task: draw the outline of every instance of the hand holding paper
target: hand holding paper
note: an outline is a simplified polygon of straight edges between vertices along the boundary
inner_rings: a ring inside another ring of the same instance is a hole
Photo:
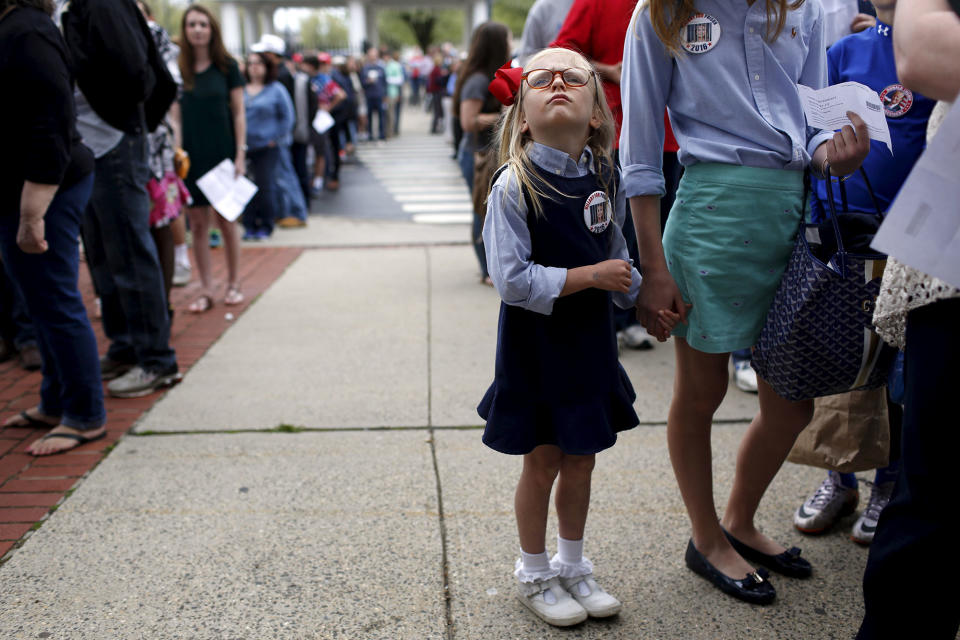
[[[248,202],[252,199],[257,190],[256,185],[242,175],[239,175],[232,160],[226,159],[197,180],[197,186],[206,197],[216,211],[224,218],[232,222],[240,216]]]
[[[849,110],[860,116],[866,123],[870,138],[884,143],[893,154],[890,135],[880,98],[875,91],[864,85],[856,82],[845,82],[818,90],[802,85],[797,85],[807,121],[808,126],[828,130],[837,130],[852,123],[846,114]]]

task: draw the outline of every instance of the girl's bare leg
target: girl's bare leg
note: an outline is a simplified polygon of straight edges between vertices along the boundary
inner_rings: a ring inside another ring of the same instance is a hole
[[[238,226],[236,222],[231,222],[214,212],[213,214],[221,231],[224,241],[228,274],[228,287],[237,284],[238,278],[239,257],[240,251],[240,240],[238,232]]]
[[[202,207],[191,207],[187,209],[190,219],[191,229],[193,236],[193,251],[203,290],[206,295],[210,295],[212,288],[212,274],[209,238],[210,216],[214,214],[211,207],[206,206]]]
[[[515,494],[515,509],[521,549],[528,554],[537,554],[545,551],[545,539],[550,493],[561,466],[561,462],[564,456],[558,447],[551,445],[542,445],[537,447],[531,453],[524,455],[522,472]]]
[[[564,455],[561,462],[555,500],[559,523],[559,535],[566,540],[579,540],[583,538],[589,506],[592,474],[595,464],[595,455]]]
[[[731,578],[740,579],[755,569],[735,552],[723,534],[716,511],[713,495],[711,433],[713,415],[723,399],[728,385],[727,365],[729,354],[711,354],[692,349],[684,339],[676,338],[676,370],[673,400],[669,412],[667,434],[670,457],[684,503],[691,521],[694,544],[713,566]]]
[[[780,554],[786,549],[758,531],[754,525],[754,516],[764,493],[784,462],[798,435],[809,422],[813,412],[813,401],[793,402],[782,398],[763,380],[758,378],[758,386],[760,410],[751,423],[741,443],[738,453],[735,478],[723,520],[723,526],[740,541],[767,554]]]

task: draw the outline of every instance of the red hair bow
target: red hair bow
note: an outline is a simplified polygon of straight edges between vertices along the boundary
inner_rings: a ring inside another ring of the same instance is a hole
[[[511,67],[510,60],[495,72],[495,77],[490,83],[488,88],[493,95],[505,106],[511,106],[514,102],[522,81],[523,69],[519,67]]]

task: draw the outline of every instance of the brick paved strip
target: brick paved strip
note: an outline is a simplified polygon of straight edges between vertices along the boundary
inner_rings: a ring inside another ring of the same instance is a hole
[[[0,489],[0,493],[18,493],[23,492],[27,493],[40,492],[64,492],[70,489],[76,481],[76,478],[66,478],[64,479],[16,479],[6,482]]]
[[[106,397],[107,437],[59,455],[36,458],[26,453],[26,448],[46,431],[29,428],[11,428],[0,431],[0,559],[15,546],[16,542],[59,501],[81,476],[98,464],[107,449],[111,447],[163,396],[162,392],[141,398],[125,400]],[[171,344],[177,352],[180,369],[185,373],[233,323],[226,320],[222,297],[226,287],[226,267],[223,260],[214,260],[213,285],[216,292],[214,312],[200,315],[190,314],[186,307],[202,292],[198,281],[172,291],[171,301],[176,311],[171,332]],[[240,280],[245,302],[228,310],[238,318],[286,269],[303,251],[295,248],[244,247],[241,252]],[[0,364],[0,421],[38,403],[41,378],[40,373],[28,373],[21,369],[15,358]],[[105,352],[108,344],[104,336],[101,322],[93,319],[95,297],[87,268],[81,268],[79,285],[101,352]],[[182,383],[189,384],[189,377]]]
[[[34,523],[42,519],[48,513],[49,509],[45,508],[0,508],[0,524],[17,523]]]
[[[23,479],[52,478],[73,478],[80,477],[92,469],[94,465],[94,461],[83,464],[76,464],[69,466],[33,466],[20,473],[18,477]]]
[[[7,507],[44,507],[48,508],[53,506],[62,498],[63,494],[58,492],[52,493],[0,493],[0,508]]]
[[[20,538],[32,528],[33,523],[25,523],[21,524],[0,524],[0,540],[10,540],[15,541]]]

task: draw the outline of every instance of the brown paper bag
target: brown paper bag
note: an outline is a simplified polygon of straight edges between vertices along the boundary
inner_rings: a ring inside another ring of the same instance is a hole
[[[889,420],[886,399],[886,387],[857,391],[817,398],[813,418],[798,438],[788,457],[788,461],[840,472],[855,472],[884,467],[888,464],[890,439]]]

